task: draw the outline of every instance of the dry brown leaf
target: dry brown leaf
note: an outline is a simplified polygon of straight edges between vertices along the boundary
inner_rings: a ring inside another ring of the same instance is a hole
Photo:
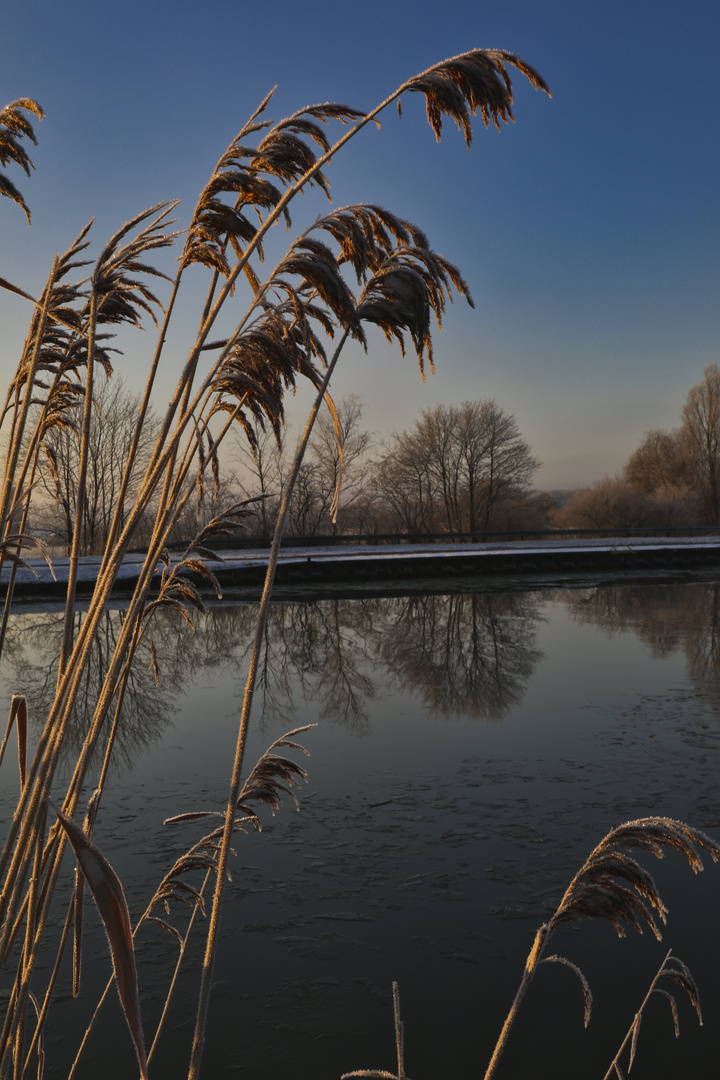
[[[147,1067],[139,1004],[139,999],[131,922],[122,886],[119,879],[107,860],[76,824],[48,800],[49,804],[55,812],[66,833],[100,913],[108,937],[117,989],[135,1047],[143,1080],[148,1080]]]

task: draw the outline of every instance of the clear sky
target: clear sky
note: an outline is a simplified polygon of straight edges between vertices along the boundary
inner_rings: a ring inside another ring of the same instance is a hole
[[[375,334],[369,355],[349,354],[334,386],[336,397],[354,391],[366,401],[366,425],[380,435],[409,426],[422,407],[491,396],[512,413],[544,466],[537,478],[542,487],[566,487],[588,483],[618,469],[649,428],[675,425],[688,390],[720,355],[720,92],[717,74],[720,8],[709,0],[602,0],[502,0],[491,5],[478,0],[363,0],[281,0],[250,4],[240,0],[124,0],[123,4],[77,0],[4,0],[0,50],[0,103],[31,95],[45,108],[32,178],[8,168],[32,209],[33,227],[9,200],[0,201],[1,274],[32,292],[39,293],[54,253],[63,250],[92,215],[97,246],[128,217],[160,199],[180,197],[180,226],[224,148],[269,88],[279,85],[269,113],[276,120],[303,105],[328,100],[370,109],[405,79],[445,57],[479,46],[510,49],[538,68],[554,92],[552,101],[516,77],[515,126],[486,132],[479,121],[470,154],[453,126],[436,145],[419,96],[405,98],[403,119],[388,111],[380,131],[368,128],[330,168],[334,202],[378,202],[424,227],[434,247],[460,266],[472,290],[476,311],[456,302],[436,339],[437,374],[422,385],[411,357],[404,360]],[[14,369],[29,313],[24,302],[0,293],[0,367],[4,376]],[[146,354],[143,341],[131,343],[117,367],[132,388],[141,386]],[[320,212],[323,204],[309,197],[294,215],[299,222]],[[177,329],[192,326],[192,290]],[[172,355],[182,360],[179,336]]]

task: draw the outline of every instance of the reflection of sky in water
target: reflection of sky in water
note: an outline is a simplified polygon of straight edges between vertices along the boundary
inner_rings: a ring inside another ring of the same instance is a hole
[[[498,597],[492,612],[493,648],[480,651],[522,675],[502,719],[479,720],[476,700],[452,716],[440,717],[419,666],[387,654],[388,629],[400,611],[379,600],[360,617],[349,601],[338,612],[354,625],[343,636],[345,658],[378,692],[364,701],[367,723],[339,725],[303,696],[326,684],[318,669],[301,690],[291,664],[283,675],[290,698],[253,731],[246,761],[249,768],[263,748],[292,724],[320,722],[301,739],[311,752],[299,815],[288,802],[260,836],[238,837],[208,1041],[207,1075],[246,1066],[240,1074],[270,1080],[294,1071],[330,1078],[355,1067],[393,1067],[390,980],[400,980],[411,1076],[477,1076],[509,1003],[533,933],[588,852],[608,828],[626,819],[658,812],[681,818],[719,837],[718,723],[712,663],[698,668],[698,642],[709,639],[712,586],[604,591],[597,609],[592,591]],[[559,934],[553,947],[582,965],[596,993],[595,1017],[583,1033],[581,994],[569,971],[551,964],[537,976],[498,1076],[602,1076],[667,946],[689,963],[700,985],[708,1025],[699,1033],[681,1001],[682,1036],[677,1045],[660,1007],[643,1024],[634,1077],[690,1074],[697,1080],[717,1075],[720,1051],[711,1038],[720,1010],[715,961],[720,942],[714,919],[720,871],[711,869],[697,881],[678,859],[652,865],[672,912],[666,946],[645,938],[618,942],[610,927],[588,925]],[[214,649],[186,643],[171,677],[183,692],[171,705],[172,721],[107,794],[95,837],[128,887],[136,912],[181,847],[201,834],[197,827],[162,829],[163,817],[188,810],[222,808],[242,687],[244,641],[230,611],[208,635],[217,639]],[[316,621],[287,608],[274,655],[303,656],[309,666],[329,647],[317,627],[330,623],[326,607]],[[148,1020],[157,1015],[162,971],[173,948],[150,929],[139,943],[140,982]],[[177,1075],[187,1054],[192,978],[187,978],[171,1024],[169,1043],[155,1068],[157,1077]],[[98,1038],[113,1038],[113,1062],[89,1051],[84,1075],[125,1076],[132,1064],[125,1038],[112,1030],[113,1003]],[[89,937],[84,1009],[106,970],[101,934]],[[77,1006],[61,1001],[55,1018],[72,1031]],[[452,624],[433,608],[433,638]],[[461,625],[460,642],[466,650],[473,621]],[[498,675],[491,665],[481,672],[486,681]]]

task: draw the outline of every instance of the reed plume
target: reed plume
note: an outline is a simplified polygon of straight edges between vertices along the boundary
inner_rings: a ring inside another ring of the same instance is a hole
[[[556,929],[565,923],[596,918],[608,920],[622,938],[630,928],[641,932],[647,926],[659,940],[661,936],[657,922],[666,923],[667,911],[651,875],[627,852],[636,849],[663,859],[666,849],[674,849],[684,856],[695,874],[703,869],[701,853],[706,853],[716,862],[720,857],[720,845],[703,833],[679,821],[663,817],[648,817],[626,823],[613,830],[602,839],[573,878],[551,919],[538,930],[526,962],[524,974],[485,1074],[485,1080],[494,1075],[512,1025],[529,984],[541,963],[559,963],[573,971],[581,983],[584,999],[584,1021],[586,1028],[591,1016],[592,995],[586,978],[578,966],[563,956],[543,954]],[[702,1026],[702,1017],[697,986],[687,965],[669,950],[662,962],[603,1080],[625,1080],[620,1058],[628,1049],[628,1073],[635,1059],[640,1026],[644,1011],[653,994],[661,995],[669,1002],[676,1038],[679,1034],[678,1008],[674,995],[661,984],[663,980],[681,988],[686,994]],[[393,996],[398,1067],[396,1073],[375,1069],[355,1070],[342,1075],[341,1080],[360,1077],[406,1080],[404,1061],[404,1031],[400,1016],[398,985],[393,982]]]
[[[496,1045],[485,1075],[485,1080],[493,1076],[522,1000],[541,963],[560,960],[576,971],[582,981],[585,998],[585,1023],[589,1020],[589,990],[585,978],[576,966],[562,957],[543,957],[548,944],[557,929],[565,923],[588,919],[606,919],[622,938],[630,928],[642,933],[647,926],[659,941],[661,932],[657,922],[666,923],[667,911],[653,878],[627,851],[638,850],[663,859],[666,850],[674,849],[684,856],[694,873],[704,869],[700,853],[706,853],[716,862],[720,856],[720,846],[705,834],[680,821],[664,817],[647,817],[628,822],[609,832],[594,849],[570,883],[552,918],[538,929],[526,962],[524,974]]]
[[[21,98],[10,103],[0,111],[0,165],[5,166],[10,163],[19,165],[29,177],[34,166],[26,150],[21,144],[22,139],[27,138],[36,146],[37,141],[32,124],[24,113],[30,113],[42,120],[45,114],[37,102],[29,98]],[[25,213],[29,225],[31,221],[30,211],[20,191],[4,172],[0,172],[0,194],[11,199],[19,205]]]
[[[121,884],[107,861],[87,837],[87,824],[82,832],[60,813],[60,821],[67,830],[79,860],[79,881],[87,879],[102,915],[113,956],[113,976],[105,989],[82,1041],[70,1073],[72,1078],[113,980],[116,985],[141,1065],[144,1059],[144,1046],[135,979],[134,938],[145,923],[154,923],[178,942],[179,951],[160,1018],[147,1059],[151,1058],[164,1024],[197,915],[206,915],[204,894],[210,880],[216,874],[222,826],[203,836],[180,855],[162,878],[135,928],[131,930]],[[276,752],[282,748],[296,750],[308,756],[306,748],[295,740],[296,736],[311,730],[314,724],[293,729],[274,741],[261,756],[244,783],[233,832],[244,833],[250,827],[261,830],[261,821],[253,803],[268,807],[274,815],[287,795],[299,806],[295,792],[307,779],[307,771],[291,759]],[[190,811],[167,818],[163,824],[167,826],[184,825],[207,819],[225,817],[220,811]],[[183,932],[176,924],[178,912],[191,911]],[[93,816],[97,809],[99,791],[91,799]]]
[[[227,434],[239,426],[252,446],[256,427],[282,434],[284,395],[305,379],[317,393],[280,512],[259,614],[223,824],[211,835],[214,886],[190,1074],[197,1077],[231,839],[240,820],[257,820],[253,805],[289,794],[302,775],[280,755],[266,759],[247,790],[242,784],[242,765],[261,642],[288,503],[316,416],[325,403],[335,417],[328,387],[332,373],[349,339],[367,348],[366,326],[375,325],[404,351],[407,334],[421,366],[433,364],[431,326],[440,322],[452,290],[470,301],[468,289],[456,267],[431,250],[424,231],[377,205],[355,205],[332,210],[295,238],[274,269],[264,273],[264,237],[281,220],[290,227],[290,203],[309,186],[329,194],[328,168],[336,154],[385,109],[408,93],[423,94],[431,127],[439,139],[445,117],[457,124],[469,146],[474,114],[499,127],[512,119],[512,67],[547,93],[543,78],[510,52],[473,50],[410,78],[369,112],[329,103],[309,106],[273,124],[266,116],[272,95],[268,95],[221,156],[194,209],[172,281],[151,258],[179,240],[171,228],[175,203],[159,203],[124,223],[93,261],[86,261],[90,224],[63,255],[56,258],[38,300],[1,278],[0,284],[33,303],[30,330],[0,416],[9,438],[0,502],[0,557],[13,563],[0,637],[1,649],[31,505],[43,470],[49,484],[60,482],[49,434],[59,427],[79,443],[78,495],[56,693],[33,751],[0,858],[0,965],[19,950],[19,964],[0,1046],[0,1076],[14,1057],[14,1071],[23,1072],[40,1045],[57,969],[50,980],[23,1065],[23,1026],[29,1016],[36,959],[50,913],[68,835],[99,748],[102,764],[97,789],[105,785],[133,659],[155,611],[164,606],[186,619],[203,606],[199,580],[220,591],[213,570],[213,533],[240,522],[245,506],[199,531],[176,566],[166,554],[171,533],[193,498],[202,499],[205,483],[219,484],[220,456]],[[149,360],[147,381],[95,586],[82,621],[75,618],[75,599],[90,453],[89,431],[98,378],[112,375],[118,327],[138,328],[149,322],[158,328]],[[126,552],[152,507],[151,539],[96,702],[92,720],[59,808],[64,827],[46,831],[46,811],[91,649]],[[151,397],[186,268],[195,265],[208,269],[208,290],[145,470],[129,487]],[[35,135],[25,113],[43,116],[39,106],[25,98],[2,111],[0,162],[32,167],[20,141]],[[215,328],[222,311],[231,330],[218,342]],[[207,872],[208,848],[188,856]],[[251,293],[243,302],[238,284],[244,274]],[[163,299],[154,291],[167,280],[170,297]],[[213,355],[205,371],[199,368],[200,356]],[[4,188],[27,211],[15,188]]]

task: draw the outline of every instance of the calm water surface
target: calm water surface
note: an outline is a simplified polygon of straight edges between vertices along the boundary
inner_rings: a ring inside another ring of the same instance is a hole
[[[607,830],[627,819],[654,813],[682,818],[720,839],[720,584],[708,581],[682,585],[628,584],[575,589],[276,604],[268,629],[247,766],[281,733],[299,724],[318,724],[300,738],[310,751],[308,784],[273,818],[267,815],[262,833],[237,837],[203,1069],[205,1076],[336,1078],[354,1068],[394,1069],[391,981],[400,982],[409,1076],[469,1078],[482,1075],[537,926],[553,910],[576,869]],[[162,827],[169,814],[224,807],[253,617],[253,606],[228,603],[213,607],[194,635],[169,623],[154,632],[162,683],[156,689],[147,654],[137,663],[118,765],[94,837],[125,883],[132,914],[138,915],[173,860],[203,833],[202,826]],[[674,1039],[668,1001],[658,998],[643,1023],[633,1077],[717,1077],[720,1066],[719,867],[696,877],[678,857],[650,865],[671,912],[662,944],[645,934],[620,941],[609,925],[581,924],[557,934],[553,948],[582,967],[595,994],[593,1019],[585,1032],[581,989],[571,970],[553,963],[540,970],[527,998],[498,1077],[602,1077],[668,947],[689,963],[699,985],[707,1024],[700,1030],[687,1001],[680,1001],[681,1039]],[[30,608],[15,618],[0,681],[3,708],[12,692],[27,693],[33,716],[40,717],[51,686],[61,615]],[[67,972],[46,1043],[46,1076],[63,1077],[108,973],[107,949],[91,909],[81,1002],[71,1001]],[[114,994],[104,1009],[77,1075],[112,1080],[137,1073]],[[139,978],[147,1032],[157,1019],[176,945],[159,926],[147,926],[138,937]],[[183,1075],[191,1036],[195,972],[186,973],[150,1075],[162,1079]],[[120,612],[110,612],[91,675],[96,680],[116,632]],[[7,760],[0,776],[5,817],[16,793],[17,780]],[[78,741],[87,718],[77,716]]]

